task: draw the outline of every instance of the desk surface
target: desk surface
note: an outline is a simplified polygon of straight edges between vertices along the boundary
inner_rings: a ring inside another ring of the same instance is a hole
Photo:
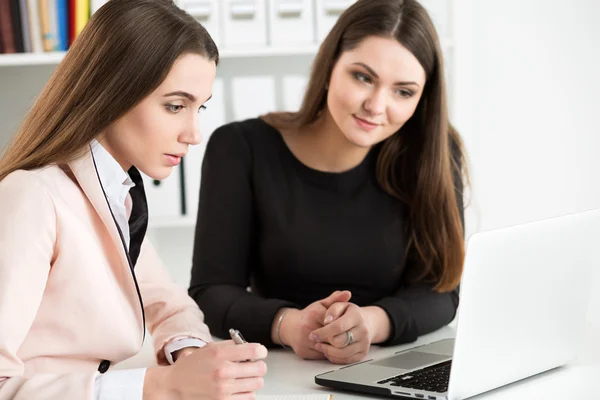
[[[579,359],[571,364],[472,398],[476,400],[525,400],[542,399],[546,400],[559,399],[591,399],[600,398],[600,387],[598,383],[600,376],[600,345],[593,340],[599,337],[600,329],[591,325],[586,330]],[[319,386],[314,383],[314,376],[340,367],[325,361],[311,361],[298,359],[292,352],[283,350],[270,350],[267,360],[268,370],[264,387],[258,394],[295,394],[332,393],[334,400],[383,399],[380,397],[357,393],[343,392]],[[455,337],[455,327],[449,326],[422,337],[417,342],[407,345],[384,348],[373,346],[368,358],[382,357],[404,349],[446,338]]]
[[[582,341],[580,355],[572,364],[556,369],[472,398],[474,400],[531,400],[600,399],[600,387],[598,383],[600,376],[600,326],[589,324]],[[331,393],[334,400],[379,399],[385,398],[358,393],[342,392],[314,384],[314,375],[342,367],[325,361],[315,361],[301,360],[290,350],[276,349],[270,350],[267,358],[268,372],[265,378],[265,387],[258,393],[267,395],[294,394]],[[454,337],[455,333],[454,325],[450,325],[430,334],[423,336],[416,342],[411,344],[386,348],[375,346],[371,348],[368,358],[375,358],[393,354],[398,351],[442,339]],[[145,346],[138,355],[118,365],[115,369],[132,368],[153,365],[153,357],[150,340],[146,340]]]

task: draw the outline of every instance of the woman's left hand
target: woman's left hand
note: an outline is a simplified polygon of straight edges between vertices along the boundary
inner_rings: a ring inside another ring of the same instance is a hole
[[[315,348],[323,353],[330,362],[337,364],[348,364],[360,361],[367,355],[372,341],[372,335],[367,324],[367,320],[361,308],[353,303],[345,302],[338,302],[329,307],[325,315],[325,326],[314,331],[310,335],[310,339],[318,342]]]

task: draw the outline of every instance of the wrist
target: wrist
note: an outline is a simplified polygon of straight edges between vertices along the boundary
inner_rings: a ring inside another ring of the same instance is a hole
[[[168,374],[172,367],[168,366],[155,367],[147,368],[144,379],[143,388],[143,400],[176,399],[175,391],[170,386]]]
[[[172,353],[173,359],[174,362],[178,361],[181,358],[186,356],[190,354],[194,351],[198,349],[198,347],[187,347],[177,350]]]
[[[284,329],[285,321],[289,319],[289,314],[297,310],[290,308],[281,308],[276,314],[273,320],[271,334],[272,341],[276,344],[283,346],[289,346],[289,341]]]
[[[391,333],[391,322],[385,310],[378,306],[367,306],[365,307],[361,307],[361,311],[369,332],[369,336],[370,342],[375,344],[385,342],[389,337]]]
[[[287,308],[282,314],[282,318],[280,323],[279,332],[279,339],[282,346],[292,347],[291,344],[292,340],[289,336],[290,328],[294,324],[290,324],[293,314],[299,312],[299,310],[291,308]]]

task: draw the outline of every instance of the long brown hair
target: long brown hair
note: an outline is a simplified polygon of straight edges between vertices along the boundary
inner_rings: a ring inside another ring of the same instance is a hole
[[[273,113],[263,116],[264,120],[278,129],[301,129],[317,121],[326,105],[327,87],[334,66],[341,54],[355,48],[368,36],[375,36],[395,38],[417,58],[426,72],[426,85],[414,114],[400,130],[382,143],[377,163],[377,179],[382,188],[407,206],[407,232],[408,238],[406,251],[407,275],[411,281],[433,282],[439,292],[454,290],[459,285],[464,259],[464,230],[462,216],[462,179],[467,177],[462,142],[457,132],[449,123],[447,105],[442,52],[438,36],[427,11],[415,0],[358,0],[342,14],[322,44],[314,61],[310,78],[300,111],[292,113]]]
[[[25,119],[16,136],[5,152],[0,162],[0,181],[12,172],[19,169],[33,169],[52,164],[66,163],[81,156],[93,138],[97,137],[102,131],[132,108],[159,86],[166,77],[177,58],[186,53],[198,54],[218,63],[219,56],[217,48],[207,31],[191,16],[179,8],[170,0],[110,0],[94,14],[59,65]]]

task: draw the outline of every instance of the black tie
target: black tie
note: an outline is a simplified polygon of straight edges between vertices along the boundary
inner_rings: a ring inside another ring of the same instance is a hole
[[[127,171],[135,186],[129,190],[132,202],[132,211],[128,221],[130,233],[130,238],[129,253],[132,264],[132,267],[135,267],[146,232],[148,223],[148,207],[143,184],[143,180],[138,170],[133,166]]]

